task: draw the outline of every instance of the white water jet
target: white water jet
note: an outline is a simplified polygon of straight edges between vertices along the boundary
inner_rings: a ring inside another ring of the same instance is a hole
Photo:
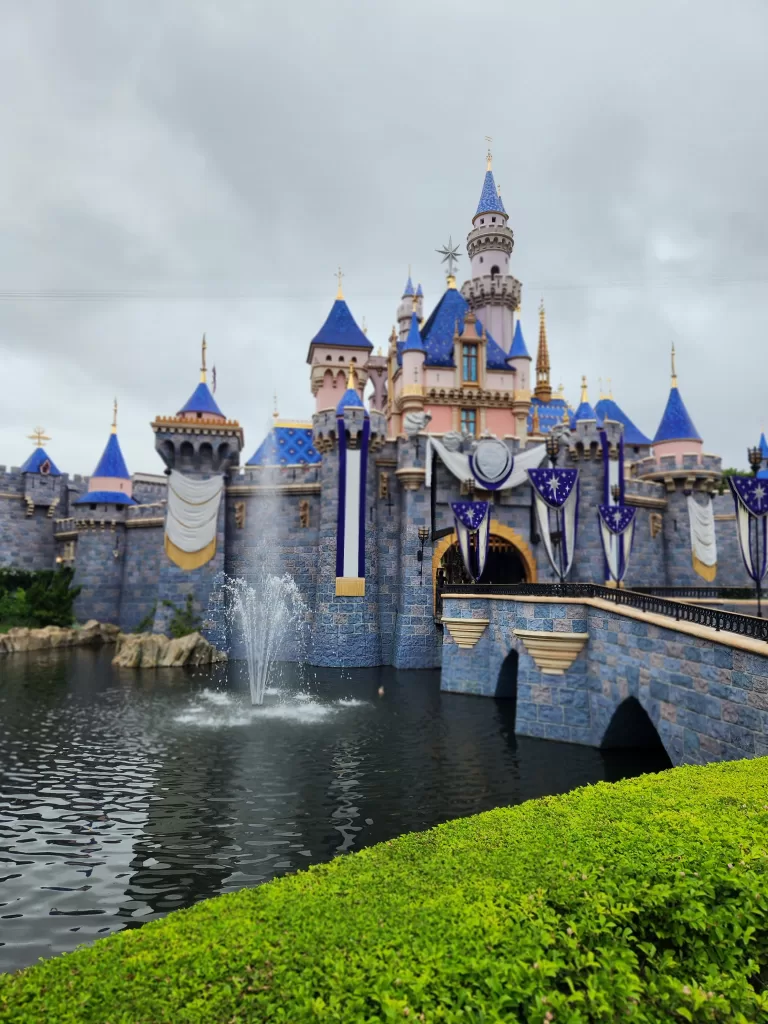
[[[253,584],[241,579],[229,579],[224,584],[231,626],[239,633],[245,648],[252,705],[262,705],[272,666],[284,655],[286,642],[292,643],[300,649],[302,645],[302,628],[306,618],[306,606],[299,589],[292,577],[286,574],[278,576],[262,570]]]

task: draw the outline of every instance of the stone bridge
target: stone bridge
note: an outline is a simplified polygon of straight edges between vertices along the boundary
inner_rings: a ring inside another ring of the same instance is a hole
[[[515,700],[517,734],[603,747],[652,745],[660,739],[674,765],[768,755],[768,645],[766,641],[622,605],[597,597],[581,598],[444,593],[443,608],[442,690]]]

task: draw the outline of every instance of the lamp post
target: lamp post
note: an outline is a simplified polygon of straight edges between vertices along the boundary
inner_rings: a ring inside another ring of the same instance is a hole
[[[754,476],[756,476],[760,469],[762,462],[762,454],[759,447],[747,448],[747,455]]]
[[[559,437],[550,433],[547,437],[545,446],[546,448],[546,452],[552,466],[555,467],[560,449],[560,442]]]
[[[418,536],[420,543],[420,548],[417,554],[417,559],[420,564],[420,569],[419,573],[421,584],[419,585],[423,585],[423,571],[424,549],[425,544],[430,535],[430,529],[426,526],[418,526]]]

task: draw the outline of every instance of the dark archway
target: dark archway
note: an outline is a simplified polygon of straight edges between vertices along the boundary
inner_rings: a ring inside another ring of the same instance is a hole
[[[505,701],[511,712],[511,717],[513,724],[515,719],[517,695],[518,663],[518,654],[517,650],[511,650],[502,663],[498,677],[494,697]]]
[[[526,567],[520,553],[515,546],[504,538],[492,534],[489,539],[489,547],[484,570],[479,583],[508,584],[522,583],[527,581]],[[453,543],[446,551],[441,561],[441,568],[445,570],[445,582],[449,584],[458,584],[471,582],[465,571],[461,554],[457,543]]]
[[[635,697],[627,697],[616,709],[601,742],[601,749],[632,748],[647,748],[663,746],[661,739],[649,716]]]

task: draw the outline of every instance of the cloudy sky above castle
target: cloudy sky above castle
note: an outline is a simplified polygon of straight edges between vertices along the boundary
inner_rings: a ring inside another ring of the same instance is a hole
[[[38,424],[54,436],[48,451],[64,471],[91,473],[108,435],[113,395],[120,400],[120,436],[130,470],[161,472],[148,421],[181,407],[198,380],[200,335],[206,331],[222,410],[245,425],[248,458],[267,429],[276,390],[281,417],[310,418],[312,406],[305,355],[335,296],[335,270],[340,263],[350,309],[384,351],[410,262],[431,310],[445,284],[437,250],[451,235],[463,245],[483,182],[486,135],[493,135],[494,168],[516,237],[511,270],[523,283],[523,322],[529,348],[535,350],[539,297],[546,300],[553,378],[577,404],[582,373],[596,401],[599,377],[611,378],[614,397],[644,431],[653,435],[668,395],[670,342],[676,342],[681,392],[708,450],[741,467],[764,422],[768,331],[768,203],[765,122],[768,10],[763,0],[740,0],[726,11],[712,0],[666,0],[613,4],[605,0],[485,0],[481,9],[465,2],[315,0],[273,5],[242,0],[134,0],[130,3],[41,0],[4,6],[0,51],[2,158],[0,165],[0,339],[4,383],[0,419],[0,462],[19,465],[32,447],[26,436]]]

